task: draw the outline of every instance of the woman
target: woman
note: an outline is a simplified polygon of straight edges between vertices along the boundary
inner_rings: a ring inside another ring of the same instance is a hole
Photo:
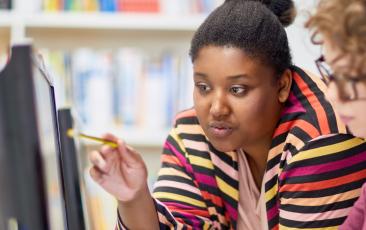
[[[366,138],[366,120],[365,116],[366,100],[366,0],[321,0],[315,14],[308,21],[307,26],[315,31],[314,36],[316,39],[314,42],[322,44],[324,55],[317,62],[321,74],[326,82],[329,86],[329,98],[333,102],[343,121],[354,135],[361,137]],[[340,229],[361,229],[366,230],[366,184],[362,187],[361,196],[356,203],[349,216]],[[366,164],[364,159],[360,164]],[[330,67],[325,64],[328,63]]]
[[[229,0],[209,15],[193,37],[190,52],[194,69],[194,108],[177,115],[176,123],[166,141],[162,157],[162,165],[152,197],[148,191],[146,167],[139,154],[113,135],[106,135],[107,139],[118,142],[119,146],[116,150],[105,146],[100,151],[90,152],[90,159],[94,166],[91,170],[92,177],[107,191],[118,199],[119,228],[142,229],[261,229],[294,228],[335,228],[343,222],[361,185],[359,181],[366,179],[366,171],[355,167],[350,159],[359,157],[366,147],[364,142],[347,134],[343,125],[339,123],[331,105],[326,100],[322,90],[326,87],[319,79],[310,77],[298,67],[292,66],[285,26],[291,23],[295,14],[292,1],[287,0],[261,1]]]

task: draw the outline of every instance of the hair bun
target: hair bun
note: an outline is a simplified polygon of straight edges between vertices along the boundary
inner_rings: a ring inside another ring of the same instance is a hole
[[[296,16],[296,9],[293,1],[291,0],[272,0],[268,5],[267,3],[268,8],[276,15],[284,27],[291,25],[294,20]]]
[[[296,9],[293,0],[225,0],[225,2],[245,1],[249,1],[260,2],[267,6],[277,17],[283,26],[286,27],[292,24],[296,16]]]

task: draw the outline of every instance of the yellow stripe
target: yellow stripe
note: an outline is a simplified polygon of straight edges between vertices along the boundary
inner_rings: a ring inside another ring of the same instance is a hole
[[[160,176],[163,175],[168,175],[186,178],[187,179],[192,180],[192,178],[188,176],[184,173],[173,168],[161,168],[159,171],[158,175]]]
[[[184,151],[184,152],[186,156],[185,146],[184,146],[182,141],[178,135],[177,134],[175,129],[171,129],[173,130],[170,132],[170,134],[174,139],[177,143],[182,151]]]
[[[229,196],[235,200],[238,200],[238,190],[237,190],[228,184],[220,178],[216,176],[215,178],[216,178],[218,185],[218,186],[225,194]]]
[[[299,161],[318,157],[323,156],[329,155],[349,149],[361,144],[365,142],[359,138],[352,138],[352,139],[335,144],[308,150],[304,151],[303,151],[299,154],[296,155],[290,160],[292,164],[293,163]]]
[[[169,199],[177,201],[181,201],[189,204],[197,206],[197,207],[206,208],[206,205],[202,202],[198,200],[185,196],[177,194],[175,194],[164,192],[155,192],[157,193],[153,193],[153,196],[158,199],[160,198]]]
[[[331,227],[315,228],[306,228],[306,230],[334,230],[338,229],[338,226],[333,226],[335,227]],[[295,230],[304,229],[302,228],[292,228],[281,225],[279,225],[279,229],[282,230]]]
[[[214,169],[212,163],[212,161],[211,160],[196,156],[192,155],[189,155],[189,157],[190,163],[196,165],[206,168],[213,170]]]
[[[266,202],[270,201],[272,199],[276,196],[277,192],[278,184],[276,183],[272,188],[265,193],[265,196]]]
[[[200,134],[204,135],[204,132],[201,126],[196,124],[179,124],[177,127],[177,131],[180,133],[198,134]]]

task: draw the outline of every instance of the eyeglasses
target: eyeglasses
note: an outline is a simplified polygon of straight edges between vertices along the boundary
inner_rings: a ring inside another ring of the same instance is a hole
[[[357,86],[359,83],[366,82],[366,76],[361,76],[356,78],[341,74],[339,74],[335,75],[332,71],[330,67],[326,64],[324,56],[323,55],[315,61],[317,67],[321,76],[321,80],[328,86],[331,82],[335,83],[337,87],[339,92],[339,96],[343,101],[347,101],[366,100],[366,98],[360,98],[357,90]]]

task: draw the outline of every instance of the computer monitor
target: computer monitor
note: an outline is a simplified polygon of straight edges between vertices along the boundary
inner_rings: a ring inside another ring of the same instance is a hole
[[[62,176],[60,168],[60,148],[53,87],[37,57],[33,53],[31,45],[18,45],[12,47],[9,61],[0,74],[0,144],[0,167],[3,174],[0,178],[1,191],[0,196],[0,229],[10,230],[14,229],[23,230],[66,230],[64,193],[62,183]]]
[[[69,230],[81,230],[85,229],[85,223],[84,218],[82,193],[80,185],[80,173],[78,152],[75,145],[74,139],[69,137],[67,134],[68,130],[74,128],[72,115],[70,108],[62,108],[58,110],[58,116],[59,128],[61,147],[62,171],[63,175],[63,182],[65,190],[66,211],[67,223]]]

